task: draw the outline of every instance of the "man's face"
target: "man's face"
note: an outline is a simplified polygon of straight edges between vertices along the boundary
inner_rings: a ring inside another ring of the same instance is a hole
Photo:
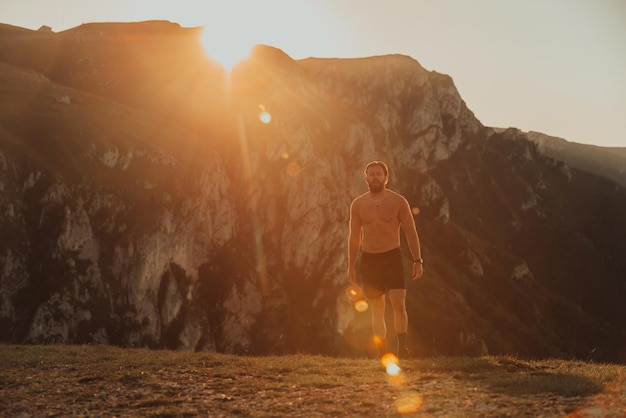
[[[387,179],[383,168],[379,166],[372,166],[367,170],[366,175],[366,181],[371,192],[376,193],[382,192],[387,182]]]

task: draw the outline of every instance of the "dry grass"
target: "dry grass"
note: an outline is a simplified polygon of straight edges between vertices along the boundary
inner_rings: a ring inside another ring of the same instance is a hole
[[[281,416],[350,416],[377,417],[406,415],[411,416],[481,417],[498,416],[626,416],[626,366],[557,360],[527,361],[510,357],[440,358],[408,360],[399,364],[403,372],[391,377],[380,362],[370,359],[351,359],[301,355],[274,357],[246,357],[209,353],[189,353],[118,348],[103,346],[0,346],[0,416],[245,416],[258,417]]]

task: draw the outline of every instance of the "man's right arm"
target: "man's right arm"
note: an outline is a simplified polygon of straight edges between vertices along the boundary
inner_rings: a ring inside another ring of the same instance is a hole
[[[347,277],[349,282],[356,285],[356,277],[355,264],[361,242],[361,233],[362,223],[357,208],[356,200],[352,202],[350,209],[349,234],[348,245],[348,266]]]

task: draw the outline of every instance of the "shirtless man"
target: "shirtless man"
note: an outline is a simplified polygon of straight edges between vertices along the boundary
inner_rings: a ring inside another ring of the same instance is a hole
[[[363,291],[371,307],[373,332],[378,351],[381,356],[386,353],[385,295],[388,294],[394,312],[394,326],[398,339],[398,356],[405,359],[409,354],[406,345],[406,336],[408,325],[408,320],[405,303],[406,289],[400,247],[400,227],[405,235],[413,258],[412,273],[412,280],[420,278],[423,274],[423,260],[421,256],[420,244],[410,206],[404,197],[386,188],[389,176],[387,167],[382,161],[373,161],[365,168],[365,179],[369,188],[368,192],[356,198],[352,203],[350,209],[348,252],[349,262],[347,276],[350,283],[356,286],[356,260],[360,248],[362,252],[359,272],[362,276]]]

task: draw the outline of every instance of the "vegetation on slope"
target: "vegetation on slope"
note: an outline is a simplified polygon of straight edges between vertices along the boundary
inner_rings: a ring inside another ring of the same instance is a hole
[[[400,361],[399,369],[385,368],[377,360],[298,355],[275,357],[247,357],[221,354],[123,349],[107,346],[16,346],[0,345],[0,415],[13,416],[303,416],[482,416],[616,416],[626,414],[626,366],[551,359],[528,361],[507,356],[466,358],[458,357],[437,357]]]

